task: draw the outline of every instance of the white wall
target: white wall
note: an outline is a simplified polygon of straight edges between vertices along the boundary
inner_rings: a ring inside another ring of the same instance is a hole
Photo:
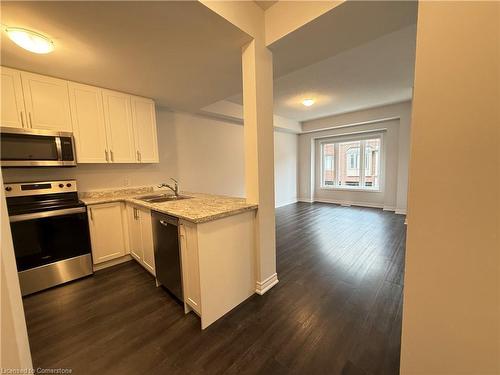
[[[176,148],[176,171],[182,187],[185,191],[201,192],[244,197],[244,170],[243,127],[237,124],[175,112],[159,111],[160,125],[169,129],[165,136],[174,140],[170,146]]]
[[[406,248],[400,374],[405,375],[450,374],[473,375],[500,374],[500,105],[500,2],[419,1],[418,6],[417,40],[413,110],[408,224]],[[433,168],[437,162],[441,168]]]
[[[298,136],[295,134],[283,132],[274,132],[274,142],[275,146],[274,150],[275,170],[275,197],[276,207],[278,207],[296,202],[297,198],[298,147]]]
[[[299,199],[306,201],[322,201],[379,207],[395,211],[399,213],[406,213],[407,203],[409,145],[410,135],[410,124],[411,102],[405,102],[342,114],[305,122],[302,124],[304,133],[299,136]],[[384,189],[381,193],[371,192],[360,192],[319,189],[316,176],[317,161],[317,150],[315,146],[317,139],[325,137],[359,133],[374,130],[384,131],[385,165]]]
[[[0,368],[5,369],[25,369],[32,368],[32,363],[23,306],[16,265],[12,239],[3,189],[0,194],[1,224],[1,245],[0,278],[1,290],[0,294],[1,300],[0,304],[1,308],[0,318],[1,322],[0,363]]]
[[[149,185],[167,181],[169,177],[179,178],[181,190],[245,197],[244,164],[243,126],[229,122],[184,113],[168,111],[160,108],[157,112],[158,136],[160,164],[81,164],[74,168],[2,169],[4,180],[8,182],[73,178],[77,179],[80,191],[84,191],[131,186]],[[297,149],[297,135],[280,132],[275,132],[275,154],[280,156],[275,170],[276,204],[282,204],[296,201]]]

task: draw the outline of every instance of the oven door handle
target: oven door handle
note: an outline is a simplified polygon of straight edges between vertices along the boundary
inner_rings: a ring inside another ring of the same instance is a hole
[[[86,211],[86,207],[76,207],[78,208],[73,208],[57,210],[40,212],[27,214],[15,215],[9,216],[10,223],[37,219],[44,218],[60,216],[79,213],[82,213]]]

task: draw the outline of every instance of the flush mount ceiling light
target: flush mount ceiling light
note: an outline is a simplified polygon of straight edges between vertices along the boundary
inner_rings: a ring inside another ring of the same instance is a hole
[[[46,54],[52,52],[54,49],[54,43],[47,37],[43,35],[33,31],[21,28],[11,27],[6,27],[5,31],[11,40],[19,46],[31,52],[39,54]]]
[[[309,107],[313,105],[315,101],[314,99],[306,98],[307,99],[303,99],[302,104],[307,107]]]

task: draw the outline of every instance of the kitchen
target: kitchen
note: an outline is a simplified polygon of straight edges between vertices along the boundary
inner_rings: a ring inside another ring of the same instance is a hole
[[[25,295],[92,274],[93,270],[105,268],[133,258],[156,278],[158,286],[163,285],[185,305],[186,312],[192,310],[201,316],[203,329],[254,293],[253,226],[255,205],[247,204],[244,199],[183,192],[180,196],[178,181],[172,179],[171,185],[164,183],[158,186],[88,192],[78,192],[76,180],[42,181],[4,184],[20,274],[21,292]],[[2,123],[12,125],[2,128],[2,167],[67,167],[86,162],[117,163],[158,163],[158,152],[154,101],[146,99],[2,67],[2,91],[6,99],[18,100],[15,107],[3,106]],[[21,81],[27,95],[21,100]],[[87,215],[90,229],[90,243],[87,237]],[[29,128],[24,123],[24,118],[29,119]]]
[[[165,106],[165,91],[161,80],[152,87],[142,85],[143,77],[135,76],[124,85],[122,79],[137,67],[129,66],[122,75],[107,81],[115,62],[103,60],[106,70],[91,76],[85,67],[75,63],[74,55],[82,52],[63,44],[74,38],[79,27],[87,28],[75,20],[73,31],[67,30],[68,40],[60,36],[46,24],[38,27],[56,37],[49,45],[50,53],[40,55],[21,48],[15,43],[16,26],[27,23],[38,25],[50,19],[54,25],[73,12],[75,5],[85,10],[85,4],[60,6],[47,2],[46,6],[33,4],[3,4],[2,22],[13,28],[2,31],[2,85],[1,138],[3,190],[7,203],[21,291],[26,301],[60,285],[95,278],[95,273],[110,267],[132,262],[140,266],[149,279],[148,285],[183,307],[178,316],[199,316],[199,329],[206,328],[256,292],[263,294],[277,282],[276,276],[261,285],[256,278],[255,225],[258,204],[245,200],[243,181],[243,154],[239,144],[243,127],[194,114],[192,108],[200,105],[182,85],[193,84],[185,78],[175,83],[176,72],[167,74],[183,103],[170,100],[180,111],[174,112]],[[241,47],[250,38],[199,3],[171,4],[153,4],[146,10],[133,3],[128,10],[103,3],[101,15],[118,24],[126,19],[133,20],[139,11],[146,18],[159,14],[170,19],[179,18],[167,30],[179,29],[186,18],[204,18],[200,26],[212,25],[213,50],[219,50],[218,64],[236,78],[236,91],[241,84]],[[209,95],[220,95],[216,89],[206,90],[212,83],[201,70],[193,80]],[[200,135],[207,133],[216,138],[209,145],[192,143],[199,142],[191,133],[194,125]],[[171,51],[186,50],[180,60],[195,49],[185,48],[187,40],[175,40]],[[167,51],[156,52],[153,44],[143,55],[152,54],[160,62]],[[220,160],[188,159],[207,152]],[[17,16],[28,9],[35,15],[20,22]],[[174,60],[170,65],[157,67],[163,73],[179,62]],[[199,184],[204,173],[210,174],[211,179]],[[220,47],[216,35],[229,41]],[[120,8],[121,21],[113,15]],[[102,50],[114,48],[107,42]],[[157,15],[155,27],[163,20]],[[231,160],[225,156],[238,151]],[[163,33],[157,37],[165,44]],[[200,35],[200,30],[193,30],[193,35]],[[125,40],[120,47],[132,44]],[[212,97],[202,99],[208,104]],[[51,70],[55,63],[59,71]],[[217,141],[218,132],[223,138]]]

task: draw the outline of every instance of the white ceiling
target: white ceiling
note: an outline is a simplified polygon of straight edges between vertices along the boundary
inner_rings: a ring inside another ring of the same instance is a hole
[[[269,46],[273,53],[274,69],[274,77],[280,77],[293,71],[323,60],[376,39],[382,36],[415,24],[417,19],[417,1],[360,1],[346,1],[300,28],[286,35]]]
[[[154,98],[159,105],[175,109],[193,111],[241,90],[241,47],[251,40],[249,36],[197,1],[107,2],[1,2],[1,21],[4,25],[23,27],[40,32],[52,38],[56,47],[53,53],[46,55],[35,55],[16,46],[2,32],[1,43],[1,56],[3,65]]]
[[[274,106],[276,114],[299,121],[303,121],[312,119],[411,99],[414,73],[415,46],[416,26],[409,27],[382,37],[371,42],[339,54],[333,57],[298,70],[277,79],[274,84]],[[316,99],[315,105],[306,108],[301,102],[306,97]]]
[[[49,55],[35,55],[16,46],[2,33],[1,56],[3,65],[154,98],[159,105],[173,109],[195,112],[204,107],[241,91],[241,47],[251,40],[249,36],[197,1],[107,2],[1,2],[1,24],[29,28],[47,35],[54,40],[57,49]],[[302,121],[342,112],[404,100],[411,97],[415,42],[416,2],[371,2],[348,1],[271,45],[275,64],[275,114],[295,120]],[[318,102],[308,109],[299,102],[306,96],[313,96]],[[257,2],[264,8],[274,5],[273,1]],[[241,95],[231,96],[232,101],[241,103]]]
[[[411,99],[412,91],[415,54],[417,2],[403,1],[348,1],[269,46],[273,52],[274,70],[274,113],[297,121],[304,121],[317,118]],[[302,106],[301,101],[307,97],[313,97],[317,102],[311,107]],[[242,104],[242,98],[240,93],[226,99],[232,102]]]
[[[262,0],[264,1],[255,1],[260,8],[264,10],[266,10],[279,1],[275,0],[277,1],[266,0]]]

